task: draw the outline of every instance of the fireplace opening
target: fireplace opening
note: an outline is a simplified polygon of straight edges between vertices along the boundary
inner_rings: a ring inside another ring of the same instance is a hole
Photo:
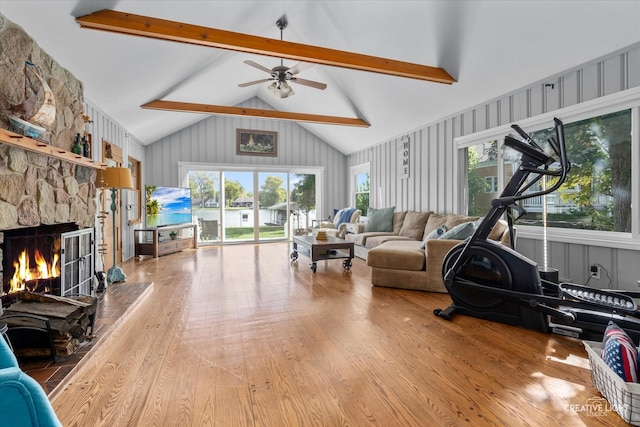
[[[46,293],[59,296],[61,292],[61,268],[60,264],[61,254],[61,234],[77,230],[78,226],[74,222],[65,224],[46,225],[21,229],[8,230],[4,232],[4,240],[1,246],[3,255],[2,260],[3,273],[2,278],[2,306],[6,307],[16,301],[15,293],[21,291],[27,291],[37,293]]]

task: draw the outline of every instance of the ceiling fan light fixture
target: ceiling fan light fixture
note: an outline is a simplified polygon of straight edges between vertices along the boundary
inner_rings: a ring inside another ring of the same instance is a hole
[[[280,81],[276,81],[267,86],[267,88],[272,95],[278,98],[286,98],[295,94],[293,90],[285,81],[281,82]]]

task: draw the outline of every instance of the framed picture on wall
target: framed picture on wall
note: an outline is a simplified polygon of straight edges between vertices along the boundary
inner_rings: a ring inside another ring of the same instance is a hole
[[[239,155],[266,156],[277,157],[277,132],[241,129],[237,129],[236,154]]]

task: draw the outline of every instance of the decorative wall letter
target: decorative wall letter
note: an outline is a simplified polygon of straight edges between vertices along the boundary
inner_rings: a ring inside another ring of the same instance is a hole
[[[409,136],[403,136],[398,143],[398,157],[399,161],[398,168],[398,175],[400,179],[408,179],[410,176],[410,140]]]

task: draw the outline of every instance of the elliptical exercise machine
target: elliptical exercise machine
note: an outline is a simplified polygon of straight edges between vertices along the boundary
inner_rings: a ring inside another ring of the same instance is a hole
[[[520,165],[499,197],[492,201],[491,208],[471,237],[450,250],[443,261],[443,276],[445,285],[454,303],[447,308],[433,310],[436,316],[449,320],[457,313],[526,328],[547,333],[552,332],[581,339],[601,340],[609,320],[613,320],[635,340],[640,339],[640,322],[637,304],[634,298],[639,296],[637,292],[603,290],[570,283],[555,283],[541,279],[537,264],[514,250],[513,222],[526,213],[518,204],[519,201],[548,194],[556,190],[563,184],[570,169],[570,163],[567,157],[562,120],[555,118],[555,138],[549,138],[548,142],[560,166],[550,169],[557,161],[545,152],[534,140],[517,125],[512,126],[518,135],[508,134],[503,143],[521,153]],[[487,238],[491,230],[506,212],[511,248]],[[544,176],[558,177],[553,185],[543,190],[523,194]]]

